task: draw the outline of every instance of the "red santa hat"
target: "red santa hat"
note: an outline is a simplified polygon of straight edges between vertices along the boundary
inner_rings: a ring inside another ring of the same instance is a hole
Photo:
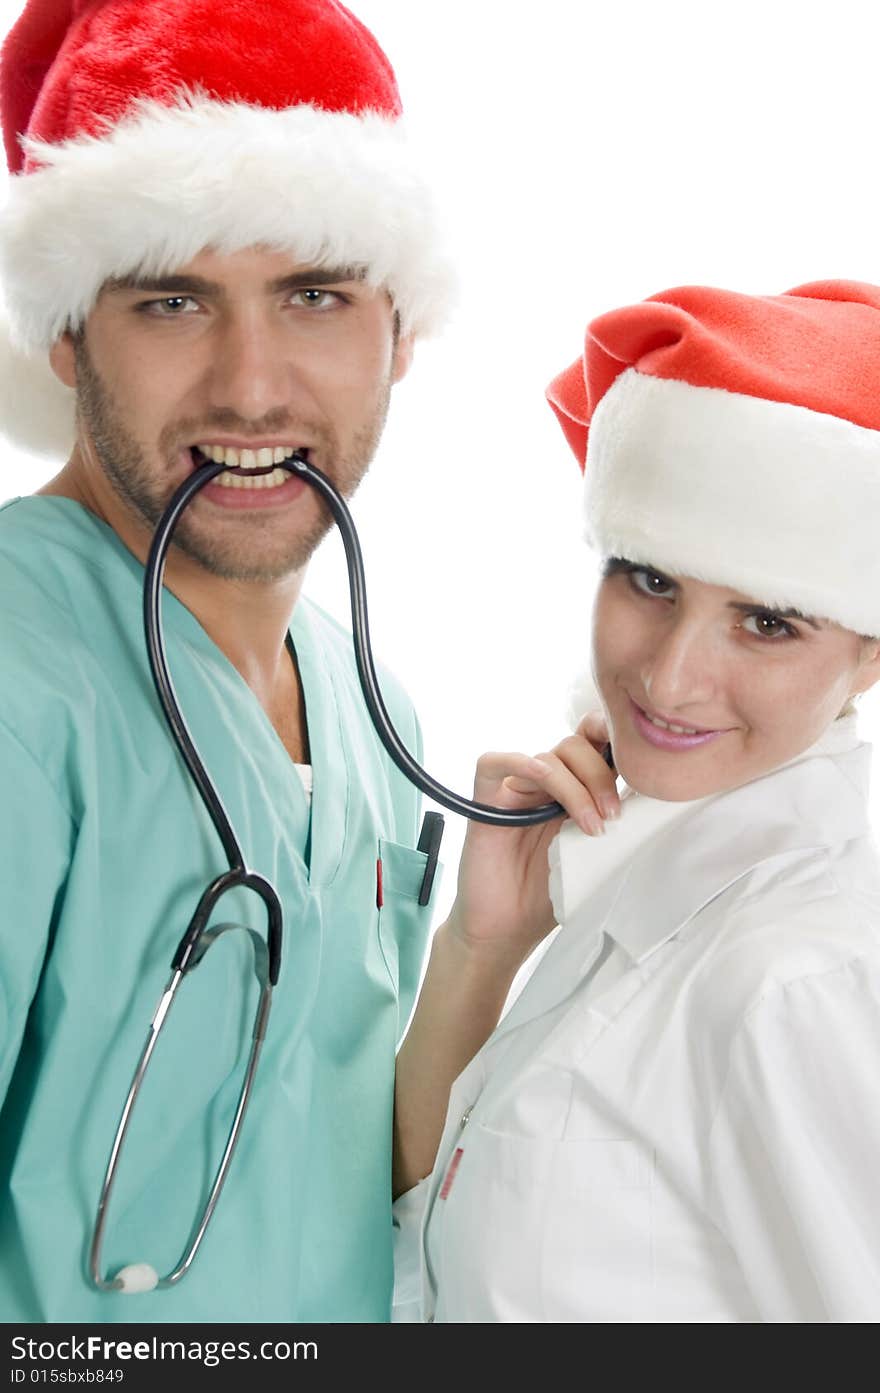
[[[589,324],[584,355],[552,382],[546,393],[584,472],[588,540],[602,552],[736,589],[766,605],[821,616],[862,634],[880,636],[880,287],[848,281],[822,281],[776,296],[751,296],[699,286],[677,288],[601,316]]]
[[[9,196],[0,224],[0,276],[10,324],[0,401],[0,429],[30,448],[68,449],[72,442],[72,400],[50,377],[44,351],[69,326],[81,326],[106,279],[132,273],[159,274],[184,264],[206,247],[228,253],[255,244],[287,251],[306,264],[361,268],[370,283],[390,291],[404,332],[429,333],[441,322],[450,294],[450,276],[428,191],[413,164],[402,134],[400,97],[392,67],[370,32],[337,0],[31,0],[5,41],[0,62],[0,112],[11,178]]]

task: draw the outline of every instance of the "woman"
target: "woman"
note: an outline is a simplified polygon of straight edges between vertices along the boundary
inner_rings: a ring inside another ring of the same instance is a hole
[[[851,702],[880,677],[880,287],[825,281],[776,297],[750,297],[696,286],[601,316],[588,329],[585,356],[553,383],[548,396],[585,471],[588,535],[606,559],[593,615],[592,666],[603,713],[542,759],[488,755],[478,766],[477,797],[518,804],[558,797],[572,820],[521,832],[469,827],[452,915],[437,932],[418,1010],[398,1058],[396,1165],[400,1317],[442,1321],[876,1321],[880,1315],[880,867],[870,837],[867,800],[870,747],[858,741]],[[517,970],[556,921],[562,926],[513,1004],[492,1033]],[[620,782],[619,795],[599,748],[608,737]]]

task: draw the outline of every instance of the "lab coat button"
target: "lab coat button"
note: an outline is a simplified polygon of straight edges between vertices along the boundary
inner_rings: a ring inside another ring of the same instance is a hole
[[[472,1107],[468,1107],[461,1117],[459,1122],[459,1126],[462,1130],[467,1124],[471,1115]]]

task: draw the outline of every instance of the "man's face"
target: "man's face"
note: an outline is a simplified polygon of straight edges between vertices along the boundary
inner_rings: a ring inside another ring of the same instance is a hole
[[[176,488],[207,456],[237,466],[200,490],[175,529],[175,544],[211,573],[236,580],[273,581],[301,569],[330,525],[330,515],[312,487],[278,467],[282,456],[298,448],[348,496],[353,492],[373,457],[384,423],[391,386],[408,368],[412,344],[397,339],[391,302],[346,269],[321,271],[294,263],[287,254],[252,248],[228,255],[206,251],[170,276],[106,284],[80,338],[61,340],[52,353],[58,375],[76,386],[82,440],[81,461],[90,494],[122,539],[151,532]]]

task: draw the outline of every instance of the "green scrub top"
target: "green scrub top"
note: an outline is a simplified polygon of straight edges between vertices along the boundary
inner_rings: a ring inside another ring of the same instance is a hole
[[[227,867],[219,839],[171,741],[149,675],[141,619],[142,568],[111,530],[72,500],[35,496],[0,507],[0,1223],[0,1319],[7,1322],[379,1322],[388,1320],[391,1284],[390,1154],[395,1050],[412,1010],[432,909],[417,905],[427,858],[417,850],[419,796],[388,759],[369,722],[358,683],[349,634],[305,599],[298,603],[290,631],[304,690],[314,784],[311,808],[294,765],[255,696],[189,611],[167,592],[162,603],[169,663],[185,718],[231,819],[249,867],[275,883],[285,916],[281,969],[251,1103],[224,1190],[195,1262],[178,1287],[135,1295],[97,1292],[87,1274],[88,1249],[106,1164],[119,1116],[178,942],[206,885]],[[110,1205],[103,1271],[147,1261],[162,1275],[177,1263],[201,1208],[227,1135],[247,1056],[257,990],[245,934],[227,934],[183,984],[149,1068]],[[418,757],[421,743],[413,708],[386,672],[382,694],[401,737]],[[264,906],[248,891],[223,899],[214,922],[235,920],[265,933]],[[381,858],[383,903],[377,906],[377,863]]]

